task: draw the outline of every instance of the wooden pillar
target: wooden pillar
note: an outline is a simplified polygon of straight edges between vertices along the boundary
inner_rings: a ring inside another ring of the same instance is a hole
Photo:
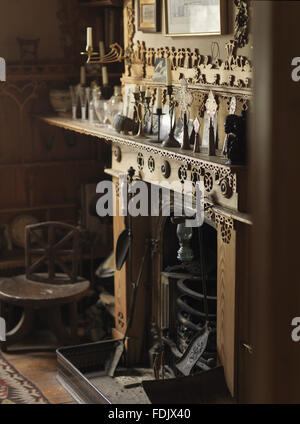
[[[222,238],[222,233],[221,228],[218,228],[218,275],[217,298],[217,343],[218,357],[221,363],[224,367],[225,379],[232,396],[235,396],[235,365],[236,361],[235,348],[235,325],[236,303],[236,232],[232,229],[229,243],[225,243]]]
[[[251,279],[249,287],[250,304],[249,309],[249,341],[253,347],[253,355],[249,354],[248,383],[245,401],[275,403],[300,402],[300,387],[299,383],[300,367],[300,343],[293,342],[291,336],[291,320],[300,315],[299,250],[300,230],[297,220],[300,214],[300,202],[298,177],[300,152],[299,129],[300,101],[300,83],[293,82],[291,76],[292,68],[291,63],[293,58],[300,55],[300,2],[296,1],[254,1],[255,69],[255,101],[250,144],[251,152],[251,179],[253,227]]]

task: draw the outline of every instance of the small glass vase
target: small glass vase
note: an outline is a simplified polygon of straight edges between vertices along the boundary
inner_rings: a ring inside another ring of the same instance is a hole
[[[102,94],[101,89],[99,88],[97,88],[93,90],[93,103],[96,117],[97,117],[99,125],[100,124],[104,124],[104,118],[105,120],[104,113],[104,103],[105,103],[104,99],[101,98]]]
[[[69,87],[70,91],[72,106],[72,119],[76,119],[77,117],[77,111],[78,99],[79,95],[78,90],[76,86],[71,86]]]
[[[81,107],[81,119],[85,121],[86,120],[87,104],[87,92],[85,87],[79,87],[79,95]]]
[[[114,89],[114,93],[113,95],[107,103],[106,123],[110,128],[113,125],[115,118],[118,114],[122,113],[123,109],[123,100],[120,86],[115,86]]]

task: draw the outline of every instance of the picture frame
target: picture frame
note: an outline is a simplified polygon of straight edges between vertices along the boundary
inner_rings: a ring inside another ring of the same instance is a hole
[[[147,33],[155,33],[160,31],[161,27],[160,23],[161,11],[161,0],[138,0],[138,30]]]
[[[193,0],[192,2],[189,0],[164,0],[165,24],[165,36],[174,37],[222,35],[226,33],[227,29],[227,0]]]
[[[166,58],[157,58],[155,61],[153,77],[152,76],[152,81],[154,82],[166,84],[167,70],[167,63]]]

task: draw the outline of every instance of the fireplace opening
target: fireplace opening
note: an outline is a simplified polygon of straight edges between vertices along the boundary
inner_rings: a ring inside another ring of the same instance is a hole
[[[187,228],[184,219],[177,219],[170,217],[166,221],[163,231],[163,247],[162,268],[160,284],[160,302],[159,325],[160,343],[157,343],[156,355],[164,365],[162,378],[172,378],[197,374],[214,368],[217,364],[216,333],[217,307],[217,231],[211,223],[207,222],[200,228]]]

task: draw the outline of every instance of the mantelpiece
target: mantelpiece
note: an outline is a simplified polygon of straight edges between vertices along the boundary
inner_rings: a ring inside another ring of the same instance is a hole
[[[131,165],[135,168],[139,178],[150,184],[156,180],[158,185],[163,186],[166,180],[162,168],[168,161],[171,171],[170,180],[178,180],[182,178],[199,180],[204,182],[206,202],[210,207],[206,213],[206,219],[216,226],[218,237],[218,354],[220,362],[224,367],[227,384],[232,395],[237,396],[237,372],[239,351],[244,348],[238,334],[239,325],[236,319],[239,307],[238,294],[244,283],[244,276],[240,271],[245,266],[247,244],[246,242],[251,224],[251,219],[247,212],[247,167],[225,166],[225,159],[217,156],[209,157],[204,154],[196,154],[176,148],[164,148],[146,141],[138,140],[131,136],[120,135],[114,131],[67,118],[57,117],[39,117],[43,122],[69,130],[96,137],[100,141],[112,144],[112,168],[106,170],[118,187],[120,173],[124,173]],[[134,254],[137,261],[143,249],[143,240],[149,236],[152,240],[151,270],[152,290],[152,311],[154,318],[158,315],[156,297],[162,264],[162,232],[164,219],[139,217],[134,220],[133,231],[139,234],[134,247]],[[146,331],[145,312],[149,306],[146,299],[149,287],[145,276],[138,297],[138,319],[132,327],[127,344],[127,356],[130,363],[135,364],[140,358],[143,341],[143,335]],[[115,293],[116,327],[113,334],[116,338],[121,337],[126,325],[130,292],[127,263],[121,271],[115,271]],[[114,245],[119,235],[124,228],[123,217],[114,216]]]
[[[125,72],[122,79],[123,86],[134,84],[144,85],[152,91],[152,105],[155,101],[157,87],[164,85],[152,82],[152,77],[156,58],[170,58],[172,66],[172,75],[175,91],[182,76],[186,78],[195,100],[191,109],[191,119],[199,118],[203,130],[205,106],[208,95],[212,91],[218,105],[218,156],[210,157],[202,153],[197,154],[177,148],[164,148],[160,145],[81,122],[68,119],[48,117],[42,119],[52,125],[92,136],[112,144],[112,165],[106,171],[112,178],[118,189],[119,175],[126,172],[130,166],[134,167],[137,177],[145,182],[163,187],[174,181],[181,183],[187,181],[203,183],[206,203],[209,207],[206,214],[206,224],[214,228],[217,251],[217,349],[219,363],[223,365],[226,382],[232,396],[239,397],[239,384],[243,376],[238,372],[240,354],[248,347],[240,335],[240,327],[248,324],[239,320],[243,318],[242,310],[245,306],[241,301],[241,295],[247,285],[247,253],[251,221],[248,214],[247,193],[247,168],[242,166],[228,166],[224,157],[220,155],[225,136],[224,127],[225,117],[231,113],[239,114],[249,108],[252,96],[253,69],[249,60],[242,56],[237,55],[235,41],[226,43],[227,57],[224,61],[200,53],[197,49],[183,49],[163,47],[153,48],[135,39],[134,1],[126,0],[124,4],[125,40]],[[134,260],[133,279],[137,279],[138,269],[146,238],[151,240],[151,255],[148,259],[148,273],[142,277],[137,300],[137,307],[126,343],[128,365],[134,365],[141,360],[145,343],[145,334],[150,333],[150,316],[158,324],[162,313],[162,287],[164,283],[162,279],[164,246],[172,241],[164,241],[164,230],[168,217],[138,217],[133,219],[133,254]],[[131,287],[128,266],[126,262],[120,272],[115,269],[115,327],[113,334],[116,339],[123,336],[128,318]],[[124,219],[117,214],[114,218],[114,247],[124,227]],[[236,109],[232,112],[230,105],[232,96],[236,101]],[[164,87],[163,104],[167,105],[166,87]],[[116,201],[118,206],[119,198],[117,189]]]
[[[119,134],[113,130],[68,118],[53,116],[40,117],[39,119],[49,124],[82,134],[93,136],[105,142],[112,143],[112,169],[111,176],[115,176],[127,170],[123,167],[135,165],[141,179],[151,184],[154,180],[161,186],[168,188],[170,182],[178,181],[183,183],[187,181],[197,182],[203,180],[206,197],[205,202],[214,206],[218,212],[244,223],[251,224],[251,219],[247,212],[247,202],[246,193],[239,190],[241,184],[246,188],[247,166],[230,166],[225,164],[226,159],[219,156],[209,157],[205,154],[182,150],[178,148],[164,148],[145,139],[139,139],[133,136]],[[171,169],[168,176],[165,171],[165,167]]]

